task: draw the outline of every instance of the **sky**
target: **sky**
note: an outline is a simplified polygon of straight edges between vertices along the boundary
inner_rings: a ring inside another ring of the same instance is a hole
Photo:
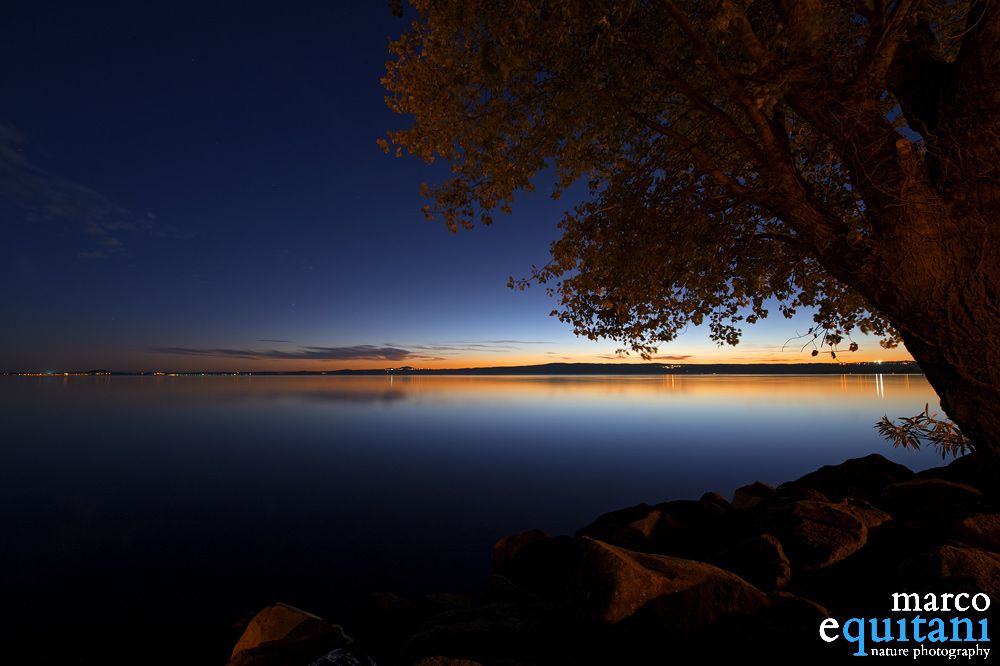
[[[380,84],[389,42],[407,26],[381,1],[358,3],[74,3],[10,2],[0,8],[0,290],[0,371],[32,371],[103,368],[115,370],[320,370],[408,365],[437,368],[560,362],[642,361],[639,357],[616,358],[619,342],[582,340],[549,313],[555,305],[540,287],[517,293],[506,287],[508,276],[523,277],[546,260],[561,215],[581,189],[554,202],[544,187],[517,200],[513,215],[500,217],[493,226],[455,234],[421,215],[420,182],[439,180],[442,170],[415,159],[384,156],[375,140],[408,121],[386,109]],[[805,312],[791,321],[777,315],[747,330],[740,347],[719,347],[695,326],[658,350],[663,362],[804,362],[814,360],[792,338],[811,327]],[[860,352],[845,355],[847,361],[909,359],[906,350],[884,351],[874,339],[859,336]]]

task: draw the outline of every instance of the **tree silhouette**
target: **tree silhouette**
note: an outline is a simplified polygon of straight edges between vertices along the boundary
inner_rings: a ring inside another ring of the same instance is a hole
[[[458,0],[413,0],[417,18],[391,48],[384,83],[392,110],[412,117],[412,125],[380,141],[386,151],[448,161],[453,177],[426,190],[428,217],[440,216],[453,229],[491,223],[496,212],[509,212],[517,191],[532,190],[540,172],[551,169],[556,178],[555,196],[572,183],[585,179],[591,196],[566,214],[549,263],[513,285],[544,282],[557,299],[555,314],[584,336],[617,339],[646,354],[690,324],[707,323],[717,342],[736,345],[744,327],[776,310],[789,318],[800,308],[814,309],[818,340],[834,351],[855,330],[877,334],[888,347],[903,341],[941,398],[942,407],[979,449],[1000,456],[1000,196],[1000,2],[945,0],[655,0],[644,1],[510,0],[474,4]]]

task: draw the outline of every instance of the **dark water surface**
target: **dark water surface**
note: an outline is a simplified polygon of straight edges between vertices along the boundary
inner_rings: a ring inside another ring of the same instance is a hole
[[[232,624],[245,614],[279,599],[323,613],[341,613],[366,591],[384,590],[407,594],[435,591],[478,592],[490,570],[491,545],[502,535],[537,526],[551,533],[570,533],[605,511],[637,503],[699,496],[708,489],[726,493],[754,479],[778,484],[825,464],[877,451],[916,470],[941,463],[935,454],[893,451],[871,428],[881,415],[911,415],[938,400],[922,376],[859,376],[398,377],[188,377],[36,378],[0,377],[3,458],[0,467],[0,637],[5,653],[30,651],[15,663],[153,663],[222,664],[234,640]]]

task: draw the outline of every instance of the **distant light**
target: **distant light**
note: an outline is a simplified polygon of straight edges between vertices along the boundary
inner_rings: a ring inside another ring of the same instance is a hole
[[[874,362],[877,364],[882,364],[882,360],[875,360]]]

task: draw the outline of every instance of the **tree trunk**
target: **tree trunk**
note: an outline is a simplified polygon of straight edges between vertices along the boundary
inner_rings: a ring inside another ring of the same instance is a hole
[[[985,336],[980,334],[973,339],[964,339],[956,334],[947,342],[934,345],[905,334],[906,346],[939,396],[942,409],[959,427],[985,459],[991,459],[995,465],[1000,465],[1000,394],[997,389],[1000,384],[1000,366],[995,357],[1000,345],[1000,330],[993,330],[991,349],[977,348]],[[968,346],[968,353],[951,353],[963,346]]]
[[[886,314],[900,333],[906,346],[939,396],[942,408],[985,457],[1000,465],[1000,236],[994,216],[979,211],[971,215],[959,217],[936,216],[925,224],[909,225],[913,228],[934,229],[933,236],[911,237],[910,242],[888,246],[880,264],[883,285],[871,300],[880,311]]]

